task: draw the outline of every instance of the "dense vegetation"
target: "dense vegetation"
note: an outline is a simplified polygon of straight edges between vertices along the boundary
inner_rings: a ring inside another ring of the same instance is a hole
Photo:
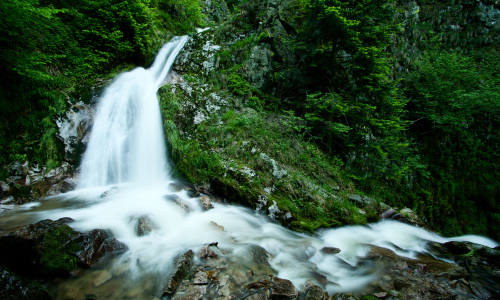
[[[46,166],[50,169],[60,164],[63,158],[61,146],[57,136],[56,117],[65,111],[69,103],[77,101],[89,92],[89,87],[96,84],[96,79],[109,76],[110,71],[123,64],[145,65],[154,57],[154,53],[173,33],[178,34],[193,31],[196,24],[203,21],[199,1],[143,0],[68,1],[62,0],[7,0],[0,3],[0,12],[2,21],[0,25],[0,67],[2,71],[0,83],[0,164],[29,159],[31,163]]]
[[[212,6],[229,9],[227,16],[214,18],[220,26],[212,32],[223,47],[215,54],[216,68],[207,74],[197,70],[184,70],[185,79],[195,86],[207,85],[203,93],[219,92],[232,100],[226,112],[207,122],[193,125],[181,119],[181,94],[162,91],[167,130],[179,171],[196,183],[215,182],[250,200],[263,195],[261,188],[275,184],[280,193],[272,200],[297,217],[293,227],[306,230],[348,222],[361,223],[369,221],[370,216],[361,216],[346,202],[333,201],[317,192],[308,198],[298,192],[311,182],[327,194],[342,196],[355,190],[395,206],[408,206],[420,214],[434,228],[445,234],[480,233],[500,239],[500,213],[498,203],[500,195],[500,122],[499,3],[487,0],[444,1],[362,0],[299,0],[270,2],[234,1],[213,1]],[[148,64],[154,52],[170,35],[189,32],[205,21],[201,4],[195,0],[120,0],[68,2],[63,0],[29,1],[5,0],[0,4],[2,17],[0,43],[2,75],[0,86],[0,164],[26,159],[51,167],[56,166],[62,157],[54,119],[66,109],[67,103],[79,98],[88,87],[122,64]],[[252,165],[257,172],[265,169],[266,163],[241,150],[243,141],[251,141],[251,145],[284,164],[289,172],[289,181],[274,181],[262,172],[257,183],[227,171],[227,165],[234,169]],[[248,72],[254,47],[271,52],[268,72],[262,81]],[[181,132],[194,134],[196,140],[184,141]]]

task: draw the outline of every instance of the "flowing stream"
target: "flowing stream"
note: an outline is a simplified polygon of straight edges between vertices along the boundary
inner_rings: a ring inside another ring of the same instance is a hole
[[[207,211],[202,209],[197,198],[190,197],[186,191],[175,191],[168,187],[174,180],[170,177],[160,110],[156,94],[158,89],[166,80],[176,56],[187,41],[187,36],[174,39],[162,48],[150,69],[141,68],[119,75],[104,92],[97,107],[97,114],[83,161],[78,190],[40,201],[38,208],[31,204],[24,212],[27,222],[50,218],[71,217],[76,221],[70,225],[77,230],[83,231],[99,228],[110,230],[114,236],[128,246],[128,251],[104,267],[118,279],[110,279],[107,283],[98,286],[90,284],[97,276],[97,271],[90,270],[88,274],[62,285],[58,298],[73,297],[77,298],[86,293],[103,293],[102,299],[147,298],[159,295],[163,283],[172,268],[172,260],[189,249],[196,251],[208,243],[217,242],[220,249],[225,249],[243,261],[248,254],[246,250],[251,243],[266,249],[271,255],[270,263],[275,276],[291,280],[297,288],[302,288],[307,281],[315,281],[318,275],[328,278],[325,288],[329,293],[357,290],[373,281],[377,274],[365,267],[356,266],[359,257],[365,256],[370,244],[387,248],[403,256],[412,257],[421,252],[426,252],[427,241],[445,242],[451,240],[416,227],[392,221],[384,221],[366,226],[348,226],[336,229],[323,230],[312,236],[290,231],[273,222],[266,216],[245,208],[214,203],[214,208]],[[137,219],[146,215],[153,224],[152,233],[142,236],[137,235]],[[493,247],[496,243],[485,238],[469,236],[455,239],[469,240]],[[325,255],[320,250],[324,247],[337,247],[342,251],[335,255]],[[178,198],[183,205],[167,200]]]

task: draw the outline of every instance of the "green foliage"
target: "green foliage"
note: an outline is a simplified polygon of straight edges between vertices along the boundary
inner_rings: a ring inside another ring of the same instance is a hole
[[[176,87],[174,95],[169,88],[163,88],[160,93],[160,100],[165,120],[165,130],[178,171],[193,182],[200,184],[210,183],[212,189],[227,200],[256,208],[259,199],[266,199],[268,207],[275,202],[283,213],[280,217],[285,224],[297,230],[312,232],[318,228],[336,226],[348,223],[366,223],[366,219],[353,204],[343,201],[338,191],[351,190],[349,183],[344,180],[340,170],[342,163],[340,159],[327,156],[313,143],[308,142],[299,132],[302,125],[299,118],[274,114],[264,110],[258,111],[250,110],[238,111],[231,107],[227,107],[211,112],[205,111],[203,107],[214,92],[223,97],[233,94],[228,85],[227,91],[219,89],[206,89],[205,85],[194,83],[188,95],[182,88]],[[202,111],[205,115],[205,120],[197,124],[192,122],[194,116]],[[258,101],[258,97],[248,99],[246,106],[251,101]],[[283,219],[287,212],[291,215],[291,219]],[[195,104],[196,110],[191,110],[192,106],[186,103]]]
[[[487,218],[491,222],[494,218],[486,217],[482,214],[498,213],[498,198],[500,194],[499,174],[500,148],[500,137],[498,133],[500,128],[500,78],[498,74],[498,61],[484,59],[475,62],[472,57],[456,52],[428,52],[418,61],[417,69],[406,76],[406,94],[409,99],[407,116],[412,122],[410,133],[417,143],[430,171],[431,177],[417,176],[418,188],[430,190],[430,200],[424,206],[420,205],[419,209],[430,217],[430,221],[450,234],[469,232],[496,235],[493,231],[488,231]]]
[[[171,1],[167,0],[152,1],[146,0],[90,0],[73,2],[62,0],[8,0],[0,2],[0,52],[2,57],[0,64],[1,71],[0,80],[0,164],[5,164],[22,158],[52,168],[60,164],[63,154],[57,134],[56,120],[65,110],[67,101],[75,101],[94,84],[96,78],[103,77],[119,65],[128,64],[145,64],[153,58],[153,50],[157,48],[169,38],[168,32],[183,33],[192,31],[202,20],[201,8],[198,0]]]
[[[246,96],[250,93],[251,87],[249,83],[239,75],[237,74],[231,74],[228,80],[228,86],[231,91],[235,94],[239,96]]]

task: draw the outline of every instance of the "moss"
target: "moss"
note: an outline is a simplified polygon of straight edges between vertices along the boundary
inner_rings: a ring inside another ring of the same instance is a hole
[[[79,234],[67,225],[62,225],[48,230],[43,239],[43,251],[41,255],[40,262],[45,272],[50,273],[61,273],[70,272],[76,269],[78,265],[79,259],[73,254],[79,250],[79,245],[72,240]]]

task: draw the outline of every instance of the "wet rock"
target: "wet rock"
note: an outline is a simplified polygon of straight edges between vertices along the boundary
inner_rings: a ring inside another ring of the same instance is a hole
[[[392,208],[390,208],[386,210],[382,213],[382,216],[381,214],[382,219],[386,219],[391,217],[397,212]]]
[[[336,254],[341,252],[341,249],[333,247],[323,247],[320,251],[324,254],[326,254],[331,255]]]
[[[207,273],[202,271],[199,271],[195,273],[193,280],[193,284],[196,285],[204,285],[208,284],[209,280],[208,278],[208,274]]]
[[[189,212],[191,211],[189,204],[182,200],[178,195],[174,194],[169,194],[171,195],[165,195],[164,197],[165,199],[174,203],[184,210],[184,211]]]
[[[138,218],[136,230],[138,236],[143,236],[149,234],[154,228],[155,227],[153,223],[150,218],[146,216],[143,216]]]
[[[391,219],[397,220],[401,222],[405,223],[419,227],[425,228],[429,227],[419,218],[417,214],[410,209],[409,208],[405,208],[403,209],[402,209],[397,213],[392,216]]]
[[[265,280],[261,280],[254,282],[249,283],[245,285],[245,288],[249,290],[258,290],[271,287],[271,281],[267,279],[263,279]]]
[[[338,293],[328,298],[331,300],[358,300],[358,298],[352,295],[343,293]]]
[[[461,255],[453,256],[448,255],[447,260],[455,259],[458,263],[451,263],[442,261],[430,256],[420,255],[415,259],[400,257],[390,250],[378,247],[372,246],[368,256],[370,262],[375,264],[373,269],[386,271],[372,285],[374,289],[372,295],[378,295],[383,298],[402,297],[416,299],[442,298],[471,299],[487,299],[500,296],[498,289],[492,288],[491,282],[499,282],[500,276],[494,276],[496,267],[492,267],[486,258],[476,257],[472,254],[465,256]],[[433,251],[440,248],[434,246]],[[447,249],[443,245],[442,249]],[[463,252],[463,248],[458,253]]]
[[[45,220],[22,227],[10,233],[0,237],[0,263],[15,272],[28,278],[42,278],[47,279],[55,277],[64,277],[79,271],[83,268],[87,268],[93,265],[106,254],[126,249],[126,246],[108,235],[105,231],[96,229],[86,233],[77,232],[67,225],[73,221],[69,218],[63,218],[56,221]]]
[[[248,257],[251,263],[251,264],[258,268],[265,269],[269,267],[270,267],[269,258],[270,258],[270,254],[263,247],[256,245],[253,244],[248,246],[247,245]]]
[[[215,243],[211,243],[207,244],[200,248],[200,249],[197,253],[197,257],[202,259],[206,259],[217,258],[218,256],[217,252],[216,252],[211,248],[216,248],[218,244],[217,242],[213,242]]]
[[[103,271],[98,271],[93,273],[93,278],[94,278],[92,282],[94,287],[96,287],[100,286],[112,278],[112,277],[111,273],[105,270],[101,270]]]
[[[0,299],[6,300],[29,299],[48,300],[52,299],[48,292],[40,285],[26,279],[20,277],[0,267]]]
[[[186,289],[178,292],[172,297],[172,300],[200,300],[204,298],[203,296],[207,293],[207,285],[182,285],[187,288]]]
[[[110,253],[123,251],[127,249],[126,245],[120,242],[114,238],[111,238],[107,232],[103,230],[99,229],[94,229],[87,233],[79,235],[75,240],[78,245],[79,250],[74,253],[80,259],[80,263],[87,267],[91,266],[98,262],[104,255]]]
[[[292,283],[288,280],[275,277],[272,282],[271,293],[272,300],[273,299],[295,299],[298,297],[298,293]]]
[[[250,295],[242,299],[249,300],[266,300],[270,299],[270,292],[268,288],[267,290],[263,290]]]
[[[202,209],[206,211],[214,207],[212,205],[209,197],[207,196],[202,196],[198,199],[202,207]]]
[[[451,241],[443,244],[443,245],[450,254],[455,255],[461,255],[469,253],[474,250],[470,243],[453,241]]]
[[[194,254],[192,250],[189,250],[177,258],[174,264],[172,274],[165,285],[162,293],[161,297],[165,297],[173,294],[183,279],[187,274],[189,272]]]
[[[230,297],[232,294],[235,287],[233,283],[230,281],[230,277],[227,275],[225,275],[218,280],[217,290],[217,294],[222,297]]]
[[[322,288],[316,285],[312,284],[306,284],[304,300],[322,300],[326,298],[325,292],[322,289]]]
[[[179,183],[173,182],[168,185],[168,186],[171,190],[175,192],[179,192],[179,191],[183,190],[184,187],[185,186]]]

